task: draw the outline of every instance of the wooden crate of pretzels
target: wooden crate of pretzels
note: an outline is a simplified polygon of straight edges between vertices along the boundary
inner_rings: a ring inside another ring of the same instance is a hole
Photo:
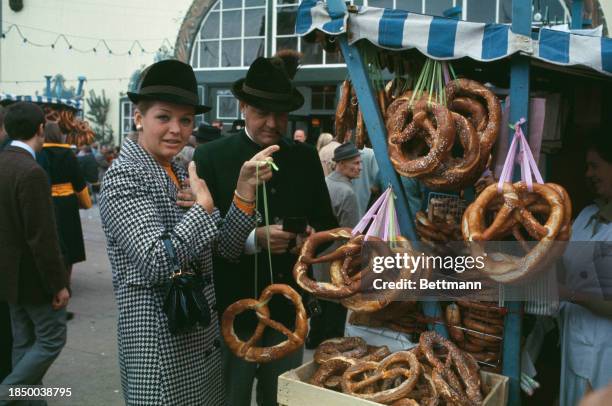
[[[390,405],[394,406],[439,405],[467,405],[502,406],[507,404],[508,377],[480,370],[474,358],[433,331],[422,333],[418,345],[411,349],[392,353],[385,347],[370,346],[358,337],[345,337],[327,340],[317,348],[313,361],[280,376],[278,387],[278,403],[285,406],[310,406],[317,404],[340,406],[349,405]]]

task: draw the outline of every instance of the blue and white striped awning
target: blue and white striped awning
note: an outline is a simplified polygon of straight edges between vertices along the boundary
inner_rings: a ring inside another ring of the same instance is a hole
[[[332,18],[328,12],[325,2],[314,0],[303,0],[299,8],[296,26],[296,33],[303,36],[317,30],[333,36],[348,32],[349,44],[365,39],[379,47],[392,50],[416,49],[429,57],[440,60],[448,60],[466,57],[485,62],[504,58],[516,53],[521,53],[553,64],[569,66],[579,65],[588,67],[604,74],[612,75],[612,39],[582,35],[545,29],[540,30],[538,39],[513,33],[509,25],[478,23],[425,15],[401,10],[366,7],[359,7],[357,12],[351,12],[340,18]]]
[[[57,98],[34,95],[17,95],[6,93],[0,93],[0,103],[23,101],[32,102],[42,104],[46,104],[62,106],[78,110],[82,110],[82,100],[78,99],[71,99]]]

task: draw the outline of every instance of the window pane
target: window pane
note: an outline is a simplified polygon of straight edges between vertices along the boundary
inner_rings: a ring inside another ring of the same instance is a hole
[[[542,18],[555,23],[560,24],[564,22],[565,13],[563,8],[558,0],[541,0],[538,2],[533,3],[537,6],[539,5],[539,11],[537,7],[534,9],[534,13],[539,12],[542,16]]]
[[[467,20],[470,21],[476,22],[495,23],[495,13],[496,11],[495,2],[491,2],[486,0],[467,0]]]
[[[278,4],[280,5],[285,4],[297,4],[298,2],[298,0],[278,0],[277,3]]]
[[[452,7],[452,0],[427,0],[426,3],[426,9],[425,13],[429,15],[442,16],[444,11]]]
[[[421,0],[396,0],[396,8],[399,9],[411,12],[420,13],[422,12],[422,4]]]
[[[220,8],[220,1],[217,1],[217,2],[213,8],[213,10],[219,10]]]
[[[344,60],[341,52],[340,51],[331,53],[329,52],[325,52],[326,58],[325,64],[331,64],[344,63]]]
[[[301,52],[303,53],[302,64],[322,64],[323,60],[323,52],[322,48],[319,44],[315,43],[311,43],[307,42],[300,38],[301,44]]]
[[[265,48],[264,39],[262,38],[260,39],[246,39],[244,42],[244,66],[249,66],[256,58],[260,56],[264,56],[264,52]]]
[[[327,92],[325,93],[324,108],[330,110],[336,109],[335,108],[335,92]]]
[[[228,91],[218,91],[217,102],[217,117],[220,118],[231,118],[229,119],[237,118],[238,110],[238,103],[236,99],[231,95],[227,95]]]
[[[241,66],[241,40],[222,40],[221,65],[224,66]]]
[[[393,0],[369,0],[368,5],[371,7],[390,8],[393,8]]]
[[[295,33],[295,28],[297,12],[297,7],[286,7],[282,8],[277,8],[277,35],[289,35]]]
[[[222,0],[222,6],[224,9],[233,8],[241,8],[242,6],[242,0]]]
[[[241,32],[242,20],[241,11],[228,11],[223,13],[222,31],[224,38],[230,38],[241,37]]]
[[[264,6],[266,5],[266,0],[246,0],[245,3],[245,7]]]
[[[219,61],[219,45],[218,41],[206,41],[200,43],[200,60],[199,67],[218,67]]]
[[[245,37],[254,36],[265,36],[265,9],[246,9],[245,12]]]
[[[363,0],[353,0],[353,4],[358,6],[362,6],[364,2]]]
[[[296,50],[297,48],[297,38],[295,37],[289,37],[287,38],[277,38],[276,47],[276,51],[278,51],[284,49],[289,49]]]
[[[512,20],[512,0],[499,0],[500,2],[499,24],[500,23],[510,23]]]
[[[210,12],[206,18],[206,20],[201,30],[200,34],[200,38],[205,40],[206,39],[212,39],[219,38],[219,12]]]
[[[311,95],[311,109],[319,110],[324,109],[323,93],[313,92]]]

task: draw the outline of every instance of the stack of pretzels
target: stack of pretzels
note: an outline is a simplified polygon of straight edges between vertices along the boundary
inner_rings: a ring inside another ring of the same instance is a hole
[[[496,252],[487,254],[483,271],[493,280],[503,283],[511,283],[521,281],[546,268],[562,251],[564,247],[562,242],[568,240],[571,233],[571,201],[566,191],[562,186],[552,183],[539,184],[535,182],[531,192],[525,182],[504,183],[502,193],[498,193],[498,184],[490,184],[465,211],[462,221],[462,232],[465,240],[471,242],[499,241],[511,236],[520,243],[525,253],[524,257]],[[483,255],[485,250],[482,244],[470,244],[473,255]],[[487,215],[490,211],[494,214],[491,224],[487,226]],[[528,240],[536,242],[533,248],[528,244]],[[545,219],[544,224],[540,223],[538,217]]]
[[[449,241],[458,241],[462,240],[461,230],[460,226],[455,220],[453,216],[448,214],[443,217],[434,215],[432,214],[429,216],[422,211],[416,212],[415,225],[416,231],[421,241],[432,243],[445,243]]]
[[[417,301],[394,301],[383,309],[375,312],[351,312],[348,322],[352,325],[379,328],[385,328],[408,334],[416,334],[427,330],[427,324],[433,321],[429,318],[424,316],[417,307]]]
[[[357,397],[379,403],[398,406],[407,405],[429,405],[448,404],[473,406],[482,404],[484,394],[488,391],[481,382],[478,365],[472,356],[462,351],[450,341],[443,338],[436,333],[431,331],[422,333],[418,345],[410,350],[390,353],[387,347],[369,347],[364,340],[358,337],[337,338],[323,342],[315,352],[314,360],[320,366],[310,380],[311,384],[342,392]]]
[[[77,118],[74,110],[68,109],[57,109],[51,106],[46,106],[44,109],[46,121],[55,122],[58,124],[62,133],[67,135],[66,143],[75,145],[79,147],[83,145],[88,145],[94,142],[95,138],[95,133],[90,127],[88,122]]]
[[[365,237],[361,235],[352,236],[350,228],[338,228],[330,230],[314,233],[306,239],[302,247],[300,255],[293,269],[293,275],[297,284],[306,291],[320,298],[339,300],[346,308],[356,311],[373,312],[384,308],[396,298],[398,291],[389,289],[372,292],[370,288],[374,279],[379,278],[389,277],[395,280],[415,278],[417,274],[412,274],[406,269],[395,271],[387,271],[382,274],[374,274],[371,270],[369,264],[362,263],[363,258],[361,252]],[[402,237],[398,240],[403,246],[395,250],[390,249],[388,244],[375,237],[370,237],[368,241],[373,242],[372,249],[379,256],[389,256],[396,252],[403,250],[411,250],[408,241]],[[308,273],[311,264],[330,263],[330,276],[331,282],[322,282],[313,280]],[[330,253],[317,257],[316,252],[321,245],[336,241],[346,241],[342,245]]]
[[[501,308],[492,303],[484,302],[476,302],[463,300],[446,305],[445,314],[446,322],[451,340],[458,346],[473,356],[477,361],[485,363],[493,368],[497,367],[501,358],[501,353],[503,336],[505,308]]]
[[[501,109],[499,101],[493,93],[478,82],[466,79],[456,79],[448,83],[445,90],[447,106],[437,103],[426,93],[415,98],[412,92],[405,93],[390,104],[385,113],[390,160],[399,174],[408,177],[416,177],[432,190],[456,190],[471,184],[480,176],[487,164],[491,150],[500,130],[501,116]],[[463,149],[462,153],[456,152]]]

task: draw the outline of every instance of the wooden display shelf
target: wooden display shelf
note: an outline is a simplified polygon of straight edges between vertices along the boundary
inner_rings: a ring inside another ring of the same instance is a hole
[[[315,386],[307,383],[317,369],[317,365],[312,361],[296,369],[288,371],[279,376],[277,402],[283,406],[312,406],[316,405],[343,406],[358,406],[379,405],[381,404],[354,397],[346,394]],[[502,375],[481,371],[481,378],[486,385],[491,388],[484,400],[483,406],[506,406],[508,397],[508,384],[509,378]]]

